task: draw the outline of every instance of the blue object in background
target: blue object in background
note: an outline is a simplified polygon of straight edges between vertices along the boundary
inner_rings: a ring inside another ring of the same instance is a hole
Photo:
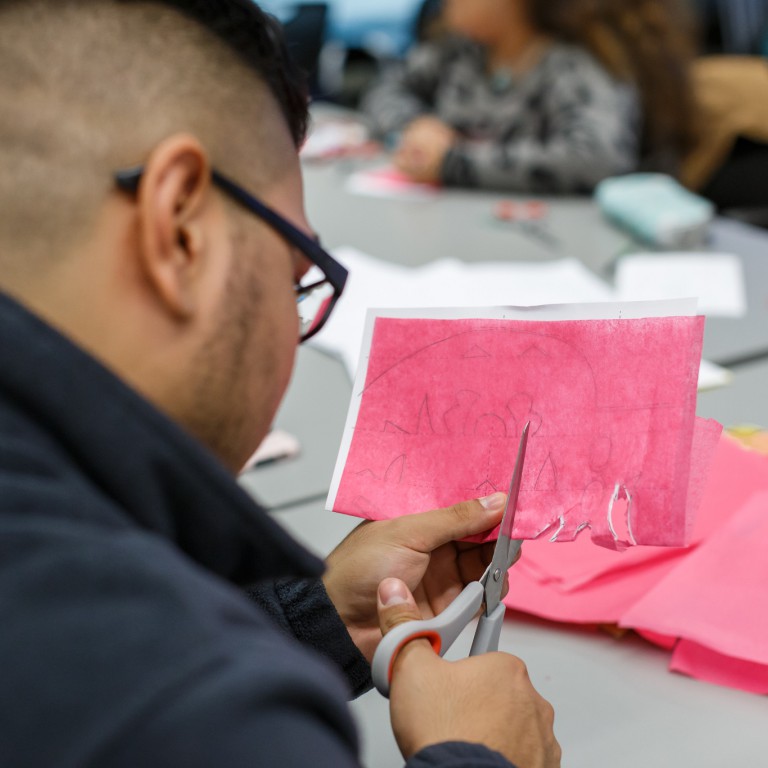
[[[768,56],[768,0],[695,0],[694,7],[704,39],[706,53],[715,54],[722,53],[740,55],[761,55]]]
[[[362,49],[380,58],[402,55],[413,42],[416,22],[423,0],[328,0],[328,25],[326,42],[337,43],[347,49]],[[298,4],[295,0],[265,0],[258,5],[284,22],[293,15]]]

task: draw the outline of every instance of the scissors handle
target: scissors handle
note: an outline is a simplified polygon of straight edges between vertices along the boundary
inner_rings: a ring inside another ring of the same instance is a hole
[[[499,603],[490,615],[482,615],[479,620],[469,655],[474,656],[498,650],[500,635],[506,610],[504,603]]]
[[[477,581],[469,583],[454,601],[442,612],[431,619],[410,621],[399,625],[386,634],[379,644],[374,655],[371,668],[374,685],[383,696],[388,697],[393,665],[398,654],[406,644],[415,639],[425,638],[430,641],[435,652],[442,656],[476,614],[484,599],[484,586]]]

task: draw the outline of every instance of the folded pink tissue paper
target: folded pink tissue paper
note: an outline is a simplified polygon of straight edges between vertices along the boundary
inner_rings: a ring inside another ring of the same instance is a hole
[[[651,642],[672,651],[670,669],[710,682],[760,694],[768,694],[767,626],[763,608],[768,594],[768,577],[764,547],[768,514],[768,457],[743,448],[735,439],[726,436],[719,442],[708,479],[702,488],[702,503],[697,516],[691,544],[684,548],[637,547],[621,554],[595,547],[580,539],[568,547],[552,547],[541,541],[525,542],[522,558],[510,573],[510,590],[504,601],[508,607],[559,622],[619,625],[634,629]]]
[[[675,647],[670,665],[670,670],[714,684],[763,695],[768,694],[768,666],[742,659],[727,656],[691,641],[681,640]]]
[[[701,665],[702,648],[733,661],[727,665],[732,676],[740,661],[751,666],[758,665],[768,670],[768,613],[765,609],[768,590],[768,562],[762,545],[768,538],[768,491],[754,495],[713,535],[693,551],[670,573],[624,613],[620,620],[621,624],[671,635],[693,643],[698,648],[678,649],[672,664],[683,670],[695,663]]]

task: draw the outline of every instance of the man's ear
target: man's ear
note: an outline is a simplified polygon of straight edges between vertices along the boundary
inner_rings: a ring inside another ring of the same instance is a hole
[[[205,272],[207,249],[212,245],[211,220],[211,170],[205,148],[195,137],[187,134],[177,134],[165,139],[155,147],[145,165],[138,192],[140,252],[140,267],[148,284],[168,311],[179,319],[189,319],[197,308],[200,276]]]

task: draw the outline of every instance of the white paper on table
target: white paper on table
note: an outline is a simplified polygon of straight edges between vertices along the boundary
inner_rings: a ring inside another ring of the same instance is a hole
[[[345,191],[353,194],[385,198],[396,199],[413,202],[434,200],[440,193],[441,189],[435,185],[411,181],[392,170],[386,168],[382,169],[361,170],[351,174],[345,182]]]
[[[724,386],[730,383],[733,379],[733,375],[729,370],[710,362],[706,360],[701,360],[697,389],[699,392]]]
[[[545,262],[497,262],[469,263],[447,259],[435,261],[421,267],[409,267],[378,259],[351,248],[338,248],[333,254],[350,272],[346,288],[326,326],[309,343],[340,358],[352,379],[357,369],[363,335],[366,311],[372,307],[431,307],[520,306],[574,302],[605,302],[614,299],[613,290],[574,258]]]
[[[643,300],[697,296],[699,300],[699,312],[709,316],[740,317],[746,315],[747,303],[742,264],[740,258],[732,254],[716,253],[666,253],[643,253],[627,255],[620,260],[616,269],[615,283],[618,296],[623,300]]]
[[[606,302],[540,305],[536,306],[494,306],[370,309],[365,316],[360,364],[357,369],[347,418],[325,508],[332,511],[349,452],[360,407],[367,374],[369,352],[372,341],[376,317],[460,319],[465,318],[542,321],[624,319],[692,316],[697,314],[696,299],[682,299],[639,302]]]
[[[244,465],[241,472],[247,471],[255,467],[273,463],[282,459],[291,458],[299,454],[300,446],[298,439],[293,435],[281,429],[271,429],[257,449]]]
[[[369,140],[369,132],[363,124],[350,121],[328,121],[316,123],[312,128],[306,140],[301,149],[300,155],[303,160],[321,159],[342,154],[361,147]]]
[[[541,305],[574,302],[611,302],[615,297],[613,289],[585,268],[579,261],[569,258],[546,262],[480,262],[466,263],[452,259],[439,260],[420,267],[409,267],[373,257],[352,248],[337,248],[333,254],[350,272],[346,288],[326,326],[308,343],[342,360],[352,381],[355,377],[362,345],[366,313],[372,307],[408,308],[413,307],[492,307]],[[703,360],[698,389],[707,389],[727,384],[731,377],[729,372]],[[537,314],[534,319],[548,319]],[[598,311],[592,305],[590,312]]]

